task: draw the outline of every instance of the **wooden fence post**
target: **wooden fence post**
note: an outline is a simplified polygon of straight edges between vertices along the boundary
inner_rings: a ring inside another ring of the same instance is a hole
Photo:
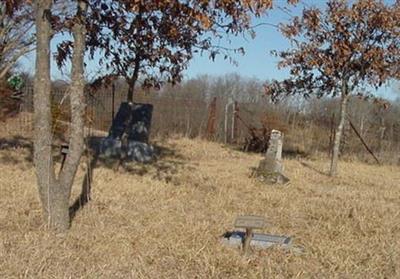
[[[225,106],[224,124],[224,143],[227,144],[228,142],[228,114],[229,108],[229,104],[228,102]]]
[[[335,113],[333,113],[330,120],[330,132],[329,143],[329,147],[328,154],[330,158],[332,156],[332,152],[334,140],[335,135],[336,131],[335,124]]]
[[[216,117],[217,101],[217,97],[214,97],[212,101],[209,106],[208,118],[207,123],[207,127],[206,136],[208,140],[214,139],[216,127],[215,129]]]
[[[235,101],[233,105],[232,123],[232,132],[231,136],[232,140],[232,143],[237,143],[238,131],[238,122],[239,106],[237,101]]]

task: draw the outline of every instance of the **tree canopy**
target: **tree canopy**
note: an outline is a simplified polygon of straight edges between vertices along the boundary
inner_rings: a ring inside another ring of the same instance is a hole
[[[335,135],[330,172],[331,176],[336,175],[342,134],[347,115],[347,103],[350,95],[370,96],[367,92],[368,86],[377,88],[392,78],[398,78],[400,74],[400,1],[390,5],[378,0],[359,0],[355,1],[329,0],[325,10],[314,8],[305,8],[301,16],[294,17],[290,23],[281,26],[281,33],[289,39],[293,47],[289,50],[276,53],[281,59],[278,65],[281,68],[288,68],[290,72],[290,77],[282,81],[273,81],[265,86],[266,92],[275,101],[284,96],[291,94],[300,94],[306,97],[314,96],[321,97],[325,95],[340,96],[341,100],[340,121]]]
[[[377,88],[390,79],[399,77],[400,73],[400,5],[399,1],[390,6],[379,0],[360,0],[353,2],[337,0],[328,1],[326,10],[315,8],[305,8],[301,17],[294,17],[290,23],[281,26],[282,34],[289,39],[294,48],[276,54],[281,60],[278,67],[290,69],[290,77],[282,81],[273,81],[267,88],[267,93],[276,98],[285,94],[301,93],[306,97],[313,95],[319,96],[328,95],[336,96],[341,94],[343,86],[347,86],[348,92],[352,93],[365,94],[367,85]]]
[[[92,55],[97,51],[104,54],[103,65],[110,67],[112,74],[121,75],[130,80],[136,80],[140,73],[144,79],[144,85],[157,87],[165,78],[167,82],[179,82],[182,72],[196,47],[206,51],[214,49],[209,38],[205,37],[207,32],[213,37],[220,37],[222,32],[238,34],[251,29],[252,15],[259,16],[272,7],[272,0],[246,0],[234,1],[228,0],[220,1],[198,0],[181,1],[177,0],[152,1],[104,0],[80,0],[68,1],[34,0],[37,44],[36,53],[36,67],[34,91],[35,130],[34,145],[34,157],[39,193],[42,204],[44,220],[53,230],[66,231],[70,225],[69,202],[72,186],[84,147],[84,112],[85,108],[84,87],[84,56],[87,51]],[[58,48],[57,62],[61,65],[69,58],[71,62],[71,81],[69,93],[71,118],[70,133],[68,141],[69,149],[63,169],[56,175],[52,151],[53,136],[52,131],[50,65],[50,40],[59,31],[69,32],[72,36],[72,40],[65,40]],[[7,15],[15,15],[21,5],[30,4],[32,0],[3,0]],[[214,50],[210,55],[213,57],[218,53]]]
[[[92,58],[98,53],[101,53],[99,61],[102,70],[107,73],[104,80],[109,80],[118,76],[124,77],[129,85],[128,100],[132,99],[133,89],[139,78],[143,86],[159,88],[163,83],[170,83],[174,84],[181,81],[182,75],[194,53],[200,51],[207,51],[212,59],[218,54],[223,53],[227,59],[229,51],[213,44],[213,38],[221,38],[228,33],[236,35],[247,31],[252,32],[251,23],[253,16],[261,16],[264,12],[272,7],[272,1],[208,1],[202,0],[180,1],[129,1],[125,0],[111,1],[94,0],[90,1],[90,8],[87,16],[88,24],[87,48]],[[58,62],[61,66],[72,52],[72,42],[66,41],[59,46]],[[234,50],[243,52],[242,47]]]

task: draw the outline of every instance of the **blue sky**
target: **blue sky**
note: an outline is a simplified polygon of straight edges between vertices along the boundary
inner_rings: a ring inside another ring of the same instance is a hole
[[[206,74],[213,75],[222,75],[234,72],[246,77],[254,77],[261,80],[282,79],[288,76],[287,70],[278,70],[276,66],[278,59],[270,54],[270,50],[283,50],[290,47],[288,41],[272,26],[263,25],[256,28],[256,35],[255,39],[241,37],[230,37],[231,43],[229,44],[228,40],[222,40],[219,45],[233,48],[244,47],[245,51],[245,55],[234,54],[233,57],[238,63],[238,67],[218,55],[214,62],[209,59],[207,54],[202,55],[196,55],[191,62],[184,74],[186,80],[200,75]],[[267,17],[255,20],[255,24],[262,23],[276,24],[291,19],[289,15],[277,7],[285,7],[286,0],[275,1],[275,9],[269,12]],[[387,98],[394,99],[397,97],[394,90],[395,84],[390,84],[379,89],[377,95]],[[22,59],[21,63],[24,69],[33,72],[34,66],[34,55],[32,54],[27,57]],[[53,61],[52,66],[52,79],[65,79],[66,75],[59,71]],[[97,64],[89,62],[87,70],[89,76],[99,71]],[[307,5],[315,5],[321,7],[326,3],[322,0],[306,0]],[[55,49],[55,46],[66,37],[60,34],[52,42],[52,48]],[[298,14],[302,9],[302,4],[294,8],[291,6],[292,14]]]
[[[185,75],[188,79],[205,73],[213,75],[218,75],[235,72],[247,77],[254,77],[263,80],[269,80],[274,79],[281,80],[288,76],[288,71],[284,69],[280,70],[276,68],[279,59],[269,53],[273,50],[284,50],[290,48],[290,43],[273,27],[264,25],[256,28],[257,35],[255,39],[250,38],[246,40],[242,38],[237,38],[233,39],[232,47],[244,46],[246,53],[244,56],[238,55],[234,56],[238,62],[238,66],[233,65],[221,57],[215,59],[215,63],[208,58],[207,55],[197,56],[192,61]],[[281,9],[277,8],[269,12],[267,17],[256,21],[255,24],[262,22],[273,24],[277,24],[289,20],[290,16]],[[400,97],[399,90],[394,90],[400,85],[393,82],[383,86],[376,91],[375,94],[384,98],[393,99]],[[323,8],[325,1],[313,1],[310,0],[306,1],[307,5],[317,6]],[[295,15],[300,13],[304,6],[300,5],[296,7],[291,7],[291,13]],[[286,0],[282,1],[276,1],[277,5],[283,7]],[[220,44],[227,46],[227,44]]]
[[[198,55],[193,59],[187,72],[187,77],[192,77],[204,73],[219,75],[232,72],[237,72],[244,76],[255,77],[263,80],[268,79],[281,79],[287,76],[287,72],[283,71],[277,70],[276,66],[278,59],[270,54],[270,50],[284,50],[291,46],[273,26],[263,25],[256,28],[256,36],[253,40],[249,35],[245,38],[242,37],[232,38],[232,44],[222,41],[221,46],[234,47],[238,47],[243,46],[245,50],[245,55],[234,55],[235,60],[238,62],[238,66],[231,64],[221,56],[217,57],[214,62],[209,59],[206,54],[202,56]],[[254,24],[264,23],[275,24],[289,19],[289,16],[282,11],[278,10],[270,11],[267,17],[261,19],[257,19]]]

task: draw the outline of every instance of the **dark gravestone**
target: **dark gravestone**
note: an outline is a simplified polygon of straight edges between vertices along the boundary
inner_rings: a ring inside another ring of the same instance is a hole
[[[100,147],[100,156],[104,156],[106,158],[120,158],[122,153],[122,142],[120,138],[114,138],[110,136],[107,136],[101,140]]]
[[[128,127],[128,141],[136,141],[146,143],[148,143],[149,139],[149,135],[151,126],[152,115],[153,109],[153,105],[149,104],[143,104],[135,103],[132,107],[132,114],[131,112],[132,119]]]
[[[122,103],[117,113],[112,122],[111,128],[110,128],[108,136],[102,139],[100,146],[100,155],[106,158],[120,158],[122,151],[122,138],[125,131],[130,121],[131,115],[131,105],[128,103]]]
[[[125,152],[124,151],[125,158],[126,160],[130,160],[142,163],[145,163],[153,161],[155,156],[154,147],[149,144],[141,142],[135,141],[128,141]]]
[[[112,125],[109,131],[109,137],[116,139],[121,139],[126,129],[129,125],[131,121],[132,111],[132,104],[128,103],[121,103],[121,105],[116,115],[113,120]]]
[[[118,158],[128,160],[132,160],[144,163],[152,161],[154,158],[154,148],[148,144],[152,117],[153,107],[151,104],[128,103],[122,103],[109,131],[109,135],[101,141],[100,154],[107,158]]]

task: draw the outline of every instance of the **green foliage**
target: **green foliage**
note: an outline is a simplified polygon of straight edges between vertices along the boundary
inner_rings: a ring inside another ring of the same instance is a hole
[[[23,86],[24,86],[24,82],[20,75],[13,75],[7,80],[8,86],[12,89],[16,91],[20,91]]]

